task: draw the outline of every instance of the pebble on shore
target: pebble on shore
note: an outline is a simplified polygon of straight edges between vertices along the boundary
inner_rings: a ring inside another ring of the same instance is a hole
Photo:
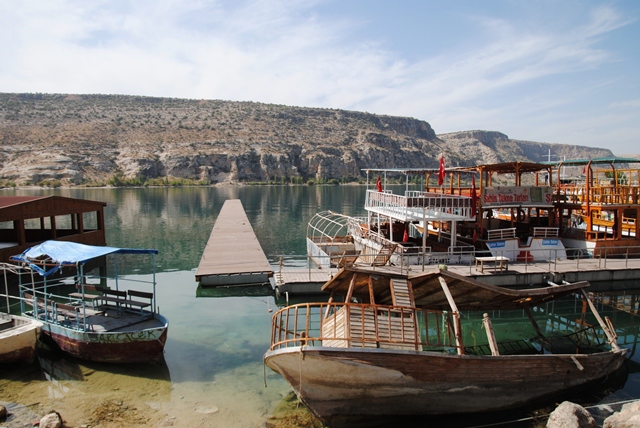
[[[59,413],[55,411],[52,411],[40,419],[39,428],[59,428],[63,427],[63,423],[62,418]]]

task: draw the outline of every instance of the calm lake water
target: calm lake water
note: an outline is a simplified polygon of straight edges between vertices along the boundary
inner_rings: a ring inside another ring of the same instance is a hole
[[[263,366],[262,357],[269,345],[271,316],[279,303],[267,288],[252,288],[244,295],[224,295],[211,290],[200,290],[195,280],[195,271],[217,216],[226,199],[240,199],[265,253],[275,265],[279,257],[304,254],[307,223],[317,211],[330,210],[352,215],[363,215],[364,186],[224,187],[104,189],[4,190],[3,195],[51,194],[106,202],[107,244],[114,246],[158,249],[158,305],[170,324],[164,364],[124,366],[92,364],[47,353],[32,366],[0,370],[0,401],[16,409],[37,404],[46,410],[55,409],[73,425],[96,424],[100,416],[95,409],[109,409],[114,402],[117,410],[104,411],[102,426],[123,426],[148,423],[153,426],[190,426],[258,427],[284,420],[283,426],[313,426],[311,417],[291,399],[289,386],[281,377]],[[632,315],[603,308],[601,314],[610,316],[620,335],[620,341],[633,351],[624,371],[602,387],[583,396],[582,403],[588,405],[640,398],[640,359],[635,352],[640,322]],[[507,414],[468,418],[447,419],[447,426],[475,426],[531,416],[529,410]],[[421,418],[417,426],[439,426],[438,419]],[[574,316],[572,304],[563,309],[568,319]],[[145,415],[145,409],[155,411],[155,416]],[[130,275],[139,274],[131,267]]]

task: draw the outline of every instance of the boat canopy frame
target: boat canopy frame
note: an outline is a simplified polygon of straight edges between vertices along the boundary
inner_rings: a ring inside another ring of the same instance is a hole
[[[308,223],[307,228],[307,238],[318,244],[331,243],[349,235],[349,225],[353,222],[353,218],[342,214],[327,210],[315,214]],[[362,222],[366,223],[367,219],[361,218]]]
[[[11,256],[11,261],[40,275],[43,279],[44,293],[47,293],[47,279],[64,267],[75,267],[80,284],[80,290],[84,301],[85,289],[85,281],[79,279],[85,277],[84,267],[85,263],[107,255],[114,255],[113,262],[115,288],[119,291],[119,277],[117,259],[117,254],[147,254],[152,256],[152,278],[153,300],[151,305],[154,311],[157,306],[156,287],[157,283],[156,276],[156,256],[159,250],[155,249],[122,248],[103,246],[92,246],[74,242],[50,240],[29,248],[19,255]],[[32,286],[35,280],[32,276]]]

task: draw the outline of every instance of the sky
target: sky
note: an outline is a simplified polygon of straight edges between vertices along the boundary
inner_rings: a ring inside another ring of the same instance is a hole
[[[514,139],[608,148],[617,155],[640,154],[640,1],[554,0],[446,0],[20,0],[0,0],[0,92],[28,93],[115,94],[259,102],[295,106],[330,108],[409,117],[427,121],[438,134],[469,130],[499,131]]]

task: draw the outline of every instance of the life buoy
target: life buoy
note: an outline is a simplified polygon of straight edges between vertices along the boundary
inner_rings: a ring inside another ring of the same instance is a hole
[[[517,221],[519,222],[523,222],[525,218],[525,215],[524,210],[520,209],[518,209],[517,214]]]

